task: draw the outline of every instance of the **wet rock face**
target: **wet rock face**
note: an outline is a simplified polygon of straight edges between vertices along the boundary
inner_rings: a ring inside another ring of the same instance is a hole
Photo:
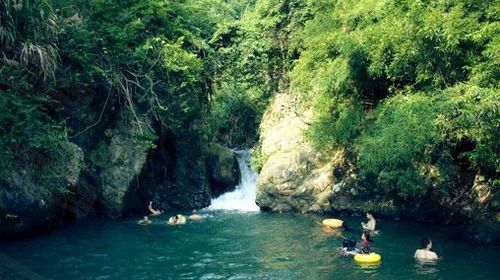
[[[101,116],[106,95],[75,89],[60,93],[57,97],[65,109],[60,117],[66,119],[73,132],[68,143],[68,150],[71,155],[61,166],[60,179],[54,180],[55,185],[64,187],[67,191],[46,191],[38,185],[29,170],[37,168],[32,155],[26,155],[26,162],[18,164],[24,167],[7,176],[0,176],[0,238],[19,237],[23,234],[36,234],[43,230],[51,230],[64,223],[88,217],[89,215],[113,219],[132,214],[143,214],[147,209],[148,202],[153,199],[155,208],[163,210],[176,209],[201,208],[209,205],[211,192],[207,175],[206,158],[201,148],[201,144],[193,140],[193,135],[176,136],[167,133],[159,136],[157,148],[151,150],[141,135],[135,118],[127,117],[126,113],[116,111],[117,107],[110,102],[107,106],[105,113]],[[212,179],[226,186],[237,179],[225,153],[214,169]],[[148,129],[149,118],[139,113],[138,117],[144,129]]]
[[[42,231],[46,231],[59,226],[66,222],[68,217],[72,215],[75,211],[72,205],[67,203],[67,194],[57,189],[47,189],[37,185],[37,182],[29,168],[23,168],[19,170],[14,170],[8,177],[0,178],[0,215],[0,239],[7,238],[18,238],[27,234],[34,234]],[[68,143],[69,162],[67,168],[63,169],[64,171],[59,179],[55,179],[60,184],[70,189],[78,182],[80,173],[83,166],[83,154],[80,148],[74,144]],[[26,162],[24,166],[28,167],[30,163]]]
[[[477,245],[489,245],[500,244],[500,222],[498,221],[498,217],[488,217],[468,223],[460,228],[459,237],[463,239],[471,242]]]
[[[146,214],[149,201],[153,201],[153,205],[155,209],[166,211],[174,209],[191,209],[202,208],[208,206],[210,202],[210,192],[205,162],[205,158],[200,148],[200,144],[194,141],[180,140],[174,135],[166,134],[157,142],[157,147],[149,153],[145,164],[141,172],[130,186],[127,196],[127,214]]]
[[[140,172],[146,160],[148,147],[139,145],[134,145],[134,138],[139,133],[136,126],[125,123],[112,132],[110,143],[107,149],[107,163],[102,166],[101,172],[98,180],[102,190],[102,199],[100,203],[105,216],[112,218],[117,218],[121,216],[125,206],[125,196],[129,189],[130,184]]]
[[[212,197],[216,197],[226,192],[234,190],[235,187],[238,183],[240,175],[239,173],[238,164],[234,154],[232,150],[219,144],[209,144],[207,151],[207,169],[209,176],[211,195]]]
[[[25,233],[29,230],[43,230],[44,227],[48,227],[52,224],[63,222],[57,214],[57,207],[50,202],[52,198],[51,194],[43,194],[39,192],[33,192],[34,185],[28,180],[19,180],[8,182],[3,180],[0,184],[2,191],[0,194],[0,198],[2,202],[2,207],[0,211],[0,218],[2,226],[0,228],[0,238],[14,238]],[[13,175],[16,177],[19,175]]]

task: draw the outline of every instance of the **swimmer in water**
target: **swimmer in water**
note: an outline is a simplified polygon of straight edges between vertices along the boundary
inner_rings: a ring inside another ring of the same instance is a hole
[[[374,217],[373,218],[373,213],[370,211],[368,211],[366,215],[367,220],[368,219],[367,223],[361,223],[363,230],[375,231],[376,225],[376,221]]]
[[[162,214],[164,212],[162,211],[161,211],[153,209],[152,205],[152,201],[150,201],[149,204],[148,209],[152,216],[158,216]]]
[[[191,215],[187,217],[189,218],[187,219],[194,220],[201,220],[205,218],[206,218],[206,216],[198,214],[198,212],[195,208],[195,210],[193,210]]]
[[[438,256],[435,252],[431,251],[432,246],[432,242],[429,238],[425,237],[424,236],[421,243],[422,249],[419,249],[415,251],[414,257],[418,260],[438,260]]]
[[[144,216],[143,219],[142,219],[137,223],[141,225],[146,225],[151,224],[151,222],[148,217],[149,216]]]
[[[185,216],[179,214],[171,217],[170,217],[167,223],[168,224],[173,225],[186,224],[186,220]]]
[[[340,250],[342,255],[345,256],[354,255],[358,253],[360,251],[356,248],[356,242],[353,237],[348,239],[344,238],[342,243],[342,247]]]

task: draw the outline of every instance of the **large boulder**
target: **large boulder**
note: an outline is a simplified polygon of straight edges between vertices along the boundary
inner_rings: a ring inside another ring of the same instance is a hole
[[[126,202],[126,195],[129,191],[129,187],[134,180],[140,173],[146,160],[147,152],[150,147],[139,143],[138,139],[142,133],[139,126],[131,121],[124,121],[116,128],[111,130],[107,130],[105,134],[110,138],[109,143],[106,148],[102,150],[104,154],[101,163],[98,182],[102,192],[100,203],[100,208],[103,214],[110,218],[117,218],[122,216]],[[142,126],[147,127],[147,120],[141,120]]]
[[[304,131],[310,118],[310,111],[300,116],[296,112],[295,103],[292,95],[285,93],[279,93],[274,99],[271,105],[264,115],[261,127],[261,142],[260,153],[264,161],[257,182],[257,195],[256,202],[261,208],[276,211],[318,212],[331,210],[330,199],[334,184],[333,174],[332,170],[333,166],[343,164],[336,159],[332,160],[326,160],[320,155],[314,151],[304,136]]]
[[[223,193],[233,190],[238,183],[239,179],[239,171],[238,164],[233,151],[231,149],[215,143],[213,143],[208,145],[207,152],[207,169],[209,176],[211,193],[212,197],[216,197]]]
[[[437,209],[423,203],[408,205],[400,203],[390,196],[380,196],[374,193],[371,189],[358,185],[356,167],[348,157],[347,152],[342,148],[332,151],[320,153],[314,150],[304,133],[311,121],[312,115],[310,110],[303,110],[300,114],[294,97],[288,93],[279,93],[274,99],[264,116],[261,125],[261,143],[260,152],[263,162],[257,183],[257,203],[261,208],[273,211],[291,211],[320,213],[333,211],[360,212],[371,210],[386,216],[397,217],[419,217],[423,221]]]

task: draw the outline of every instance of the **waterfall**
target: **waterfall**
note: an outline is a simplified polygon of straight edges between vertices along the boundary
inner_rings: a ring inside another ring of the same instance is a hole
[[[240,151],[235,151],[237,161],[239,166],[240,174],[240,180],[234,191],[225,193],[211,201],[211,205],[206,209],[211,210],[229,210],[252,211],[258,211],[261,209],[255,204],[256,196],[255,189],[256,185],[257,175],[251,168],[250,161],[250,153],[246,150],[242,150]]]

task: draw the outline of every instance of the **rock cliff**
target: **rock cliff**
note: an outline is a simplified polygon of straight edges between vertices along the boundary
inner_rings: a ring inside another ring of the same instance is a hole
[[[498,199],[498,192],[492,187],[491,182],[486,182],[477,175],[472,186],[464,185],[453,191],[451,196],[443,196],[436,190],[420,201],[404,201],[390,195],[377,193],[359,182],[356,167],[355,156],[349,154],[342,147],[334,151],[320,153],[314,150],[305,136],[305,132],[311,120],[311,113],[307,110],[300,114],[292,94],[280,93],[274,99],[265,114],[261,126],[260,146],[259,157],[262,165],[257,182],[257,204],[264,210],[281,212],[286,211],[325,213],[340,211],[352,213],[361,213],[371,209],[380,216],[391,218],[400,218],[425,222],[442,222],[463,224],[461,233],[464,238],[480,243],[498,243],[500,239],[499,215],[494,211],[492,206]]]
[[[100,115],[104,97],[93,91],[82,92],[77,89],[62,93],[58,98],[65,109],[61,116],[71,116],[66,122],[74,130],[61,153],[65,158],[57,162],[49,160],[34,154],[26,154],[13,172],[0,172],[0,238],[16,238],[27,235],[35,235],[90,216],[94,216],[115,219],[131,215],[139,215],[147,213],[148,202],[152,200],[156,208],[161,210],[201,208],[209,205],[211,197],[234,187],[238,181],[237,163],[233,153],[229,148],[214,144],[208,146],[191,135],[175,135],[169,132],[143,133],[155,126],[153,120],[145,114],[139,114],[139,120],[116,110],[110,105],[106,114]],[[47,178],[43,168],[51,168],[57,176]],[[50,182],[50,186],[43,186],[44,182]]]

